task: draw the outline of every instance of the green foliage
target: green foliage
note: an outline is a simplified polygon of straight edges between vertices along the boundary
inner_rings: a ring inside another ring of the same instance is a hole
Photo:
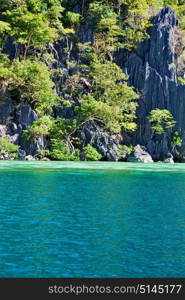
[[[97,161],[101,159],[102,157],[103,156],[99,153],[98,152],[92,145],[88,144],[87,146],[83,148],[83,150],[85,155],[85,159],[88,160],[93,161]]]
[[[120,145],[117,150],[117,154],[119,155],[120,159],[124,159],[133,152],[135,147],[131,145],[130,146],[124,145]]]
[[[56,139],[64,140],[68,138],[71,138],[73,134],[79,127],[79,123],[77,119],[76,118],[72,119],[56,118],[58,119],[55,119],[52,125],[51,131],[50,132],[52,137],[53,137]]]
[[[173,134],[171,138],[171,145],[174,150],[176,147],[181,147],[183,142],[182,137],[179,131],[175,131],[174,133],[173,131]]]
[[[133,88],[128,86],[124,81],[127,77],[125,75],[117,65],[108,61],[102,63],[98,62],[92,64],[91,71],[89,75],[92,83],[92,92],[88,94],[83,96],[81,100],[81,106],[76,108],[76,113],[85,119],[98,119],[102,121],[107,129],[114,133],[119,133],[122,129],[130,131],[134,131],[136,128],[136,123],[135,123],[137,103],[134,99],[137,99],[139,96],[134,92]]]
[[[34,59],[35,60],[28,59],[21,61],[17,59],[13,61],[9,61],[6,56],[4,56],[0,63],[0,81],[8,84],[9,89],[14,92],[14,93],[22,102],[26,100],[33,104],[35,108],[39,115],[50,113],[54,105],[58,104],[59,98],[53,91],[54,85],[53,81],[52,81],[49,69],[46,64],[38,60]]]
[[[79,156],[80,154],[79,150],[74,147],[72,143],[78,144],[77,139],[73,135],[79,127],[79,125],[76,119],[64,119],[60,118],[54,119],[52,117],[45,115],[36,121],[24,131],[23,136],[25,142],[29,142],[34,139],[38,138],[42,136],[47,138],[48,149],[43,149],[39,151],[39,155],[41,158],[45,156],[55,160],[79,160]]]
[[[164,0],[163,3],[164,1],[164,5],[178,5],[179,4],[179,0]]]
[[[41,160],[42,159],[45,157],[49,157],[50,155],[50,150],[46,149],[42,149],[38,150],[38,156]]]
[[[53,160],[68,161],[76,161],[80,160],[80,151],[77,149],[76,148],[73,154],[71,154],[68,147],[65,143],[64,141],[57,139],[52,139],[51,142],[51,149],[49,155]]]
[[[111,85],[117,84],[118,81],[125,80],[126,78],[125,74],[122,71],[117,65],[111,62],[107,61],[105,63],[101,63],[97,60],[96,62],[92,64],[92,69],[90,75],[92,77],[93,83],[97,92],[101,90],[106,91],[107,89],[111,89]]]
[[[125,20],[125,46],[129,49],[127,50],[131,50],[136,47],[137,42],[141,41],[142,39],[146,38],[147,34],[147,29],[151,26],[150,21],[150,15],[148,11],[149,6],[148,5],[146,0],[140,1],[142,0],[135,0],[133,1],[125,0],[125,3],[127,7],[127,16]]]
[[[6,85],[12,84],[12,79],[13,75],[12,70],[10,66],[11,66],[10,60],[9,60],[7,55],[3,54],[0,53],[0,84],[3,86],[4,85],[8,86]]]
[[[32,124],[33,125],[28,126],[26,130],[24,130],[24,135],[23,133],[24,138],[26,141],[30,141],[31,139],[38,138],[42,136],[47,136],[49,135],[54,122],[54,120],[49,116],[46,115],[40,118]]]
[[[100,53],[102,50],[102,48],[110,47],[111,51],[117,47],[122,47],[126,48],[130,51],[133,51],[135,49],[138,42],[146,38],[148,34],[148,30],[151,25],[150,21],[152,16],[158,13],[159,9],[165,6],[169,6],[176,11],[180,23],[181,29],[185,30],[185,5],[184,0],[123,0],[113,1],[111,0],[103,1],[93,1],[90,3],[88,12],[90,17],[93,19],[98,33],[99,29],[101,33],[98,37],[98,43],[100,43]],[[102,33],[104,29],[106,29],[106,37],[104,37]],[[107,46],[105,40],[109,41]]]
[[[148,119],[151,124],[151,128],[152,128],[154,133],[158,135],[165,133],[168,130],[174,127],[176,123],[176,120],[175,122],[172,115],[168,110],[164,109],[164,110],[159,109],[155,109],[151,111]]]
[[[184,85],[185,83],[185,78],[179,76],[177,79],[179,84]]]
[[[63,9],[59,0],[45,0],[47,1],[39,0],[9,0],[6,5],[4,0],[3,8],[6,10],[1,14],[6,22],[4,28],[9,30],[9,35],[13,37],[16,42],[21,43],[25,45],[25,49],[24,56],[26,58],[28,51],[31,47],[42,49],[44,49],[49,43],[53,43],[59,37],[59,32],[63,32],[63,27],[60,20]]]
[[[21,99],[24,100],[26,99],[32,103],[35,103],[36,111],[40,114],[47,113],[51,111],[52,106],[56,104],[58,99],[57,95],[53,91],[54,84],[51,78],[51,76],[48,68],[45,64],[40,61],[35,61],[27,60],[23,62],[15,60],[13,64],[13,70],[15,85],[17,89],[19,89]]]
[[[69,24],[70,22],[71,27],[74,27],[79,25],[81,20],[81,16],[80,14],[69,11],[67,13],[67,17]]]
[[[164,0],[147,0],[147,5],[148,3],[149,7],[158,7],[159,9],[163,7],[163,6],[167,4],[164,4]]]
[[[0,155],[5,156],[7,156],[7,158],[13,158],[17,157],[17,151],[19,148],[20,147],[9,142],[7,138],[0,137]]]
[[[172,8],[176,10],[177,15],[179,22],[181,30],[182,35],[184,35],[185,33],[185,3],[182,4],[177,6],[178,5],[173,6],[175,5],[172,5]]]
[[[91,43],[87,42],[88,43],[78,43],[79,58],[81,63],[81,67],[84,69],[90,70],[89,69],[89,65],[97,60],[97,55],[95,53]]]
[[[112,15],[113,12],[113,8],[109,5],[105,3],[101,3],[104,1],[92,1],[89,6],[88,13],[89,17],[93,18],[96,25],[103,19]]]
[[[11,32],[11,36],[19,43],[25,44],[28,48],[32,47],[41,48],[45,47],[45,45],[54,41],[57,37],[56,30],[50,28],[48,23],[47,20],[43,14],[39,13],[40,14],[35,14],[31,13],[26,10],[20,9],[17,8],[16,10],[6,11],[7,19],[12,27]]]
[[[117,14],[114,11],[112,6],[110,5],[105,4],[100,1],[95,1],[95,2],[90,3],[88,12],[90,17],[93,18],[95,29],[96,27],[95,34],[95,40],[94,51],[99,59],[108,55],[111,60],[112,60],[112,55],[114,51],[120,47],[121,47],[120,38],[123,37],[123,31],[119,23],[119,19]]]
[[[0,34],[4,34],[2,33],[7,32],[11,30],[11,29],[10,25],[6,22],[0,21]]]

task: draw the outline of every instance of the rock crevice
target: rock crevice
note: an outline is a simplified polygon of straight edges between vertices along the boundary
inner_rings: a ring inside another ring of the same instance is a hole
[[[185,86],[178,83],[178,74],[185,75],[185,66],[183,66],[179,72],[178,59],[176,51],[179,28],[177,19],[174,11],[166,6],[152,21],[153,24],[149,31],[149,35],[147,39],[139,43],[135,52],[128,55],[123,50],[115,55],[116,61],[128,76],[128,81],[141,95],[137,112],[138,120],[138,129],[134,134],[130,135],[123,133],[123,137],[119,138],[110,135],[110,133],[103,131],[101,127],[97,124],[88,123],[77,133],[84,147],[90,142],[102,155],[105,160],[119,160],[117,149],[122,142],[134,145],[143,145],[139,149],[140,152],[148,152],[154,161],[161,160],[169,162],[172,158],[181,159],[185,156]],[[9,95],[5,91],[0,94],[0,136],[7,136],[10,141],[14,143],[19,144],[24,152],[20,152],[22,156],[29,155],[33,156],[37,154],[38,150],[44,148],[45,142],[44,138],[37,139],[25,145],[21,132],[38,119],[37,115],[29,104],[22,104],[17,106]],[[148,116],[151,110],[157,108],[170,110],[177,123],[174,129],[179,131],[183,140],[182,146],[178,150],[178,155],[171,145],[171,140],[172,130],[160,136],[153,136],[150,125],[148,121]],[[61,80],[67,77],[69,72],[62,56],[65,45],[60,41],[56,46],[55,50],[57,54],[57,66],[63,69],[64,76]],[[79,39],[81,43],[93,41],[93,30],[89,23],[79,28]],[[71,108],[64,109],[62,106],[53,110],[53,117],[69,118],[74,116],[74,106],[79,105],[74,102]],[[56,91],[61,94],[60,84],[55,77]],[[71,53],[74,61],[76,58],[76,54],[73,49]],[[9,48],[13,51],[10,42]],[[72,100],[67,98],[65,100]]]
[[[138,130],[132,137],[132,141],[135,145],[140,144],[146,147],[147,150],[155,160],[163,160],[168,157],[169,152],[173,152],[170,142],[171,138],[171,132],[162,136],[153,138],[148,118],[150,111],[157,108],[169,110],[172,114],[177,123],[174,129],[180,132],[183,140],[183,144],[180,150],[182,156],[184,155],[185,149],[185,85],[178,84],[177,75],[177,67],[176,63],[177,59],[177,55],[175,51],[176,45],[176,34],[179,29],[175,12],[166,6],[158,15],[153,18],[153,25],[150,30],[148,39],[140,43],[139,44],[136,52],[131,54],[125,64],[124,69],[129,77],[129,84],[133,86],[140,92],[141,96],[137,113],[138,117]],[[178,154],[173,153],[174,156]]]

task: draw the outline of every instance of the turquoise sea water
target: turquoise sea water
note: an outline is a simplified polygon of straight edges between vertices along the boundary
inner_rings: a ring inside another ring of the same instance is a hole
[[[80,162],[8,162],[0,161],[0,277],[185,277],[185,164],[170,165],[166,164],[141,164],[100,162],[96,163]]]

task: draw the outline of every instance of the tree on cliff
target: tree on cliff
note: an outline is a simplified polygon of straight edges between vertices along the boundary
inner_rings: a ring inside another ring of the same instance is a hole
[[[182,29],[185,9],[184,1],[162,0],[103,0],[94,1],[88,0],[84,1],[72,0],[1,0],[0,8],[0,85],[9,92],[16,104],[28,102],[37,113],[40,118],[25,131],[29,138],[36,138],[43,135],[47,142],[45,151],[50,151],[59,157],[58,152],[62,151],[69,154],[70,159],[78,156],[77,148],[83,150],[82,146],[75,135],[80,128],[90,121],[100,122],[102,129],[112,134],[134,131],[137,127],[136,120],[136,113],[138,93],[127,82],[128,78],[118,66],[115,61],[115,53],[122,49],[127,53],[134,50],[139,42],[147,37],[153,15],[164,5],[169,5],[175,8],[180,18]],[[170,115],[165,112],[151,112],[150,121],[156,133],[164,130],[173,123],[170,119]],[[87,27],[92,29],[92,40],[88,43],[79,44],[80,29]],[[56,119],[53,109],[61,105],[64,110],[70,108],[72,113],[69,120],[61,117]],[[7,52],[7,42],[13,42],[16,50],[12,59]],[[60,60],[56,48],[60,46]]]
[[[153,134],[158,134],[156,135],[164,134],[167,130],[171,129],[175,126],[176,122],[173,117],[170,111],[169,111],[165,109],[155,109],[151,111],[149,117],[148,117],[150,124],[151,122],[151,127],[153,131]]]

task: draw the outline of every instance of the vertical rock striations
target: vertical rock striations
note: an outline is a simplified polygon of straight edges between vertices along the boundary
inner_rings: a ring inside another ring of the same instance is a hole
[[[157,16],[153,18],[153,25],[150,30],[149,38],[139,44],[136,52],[130,55],[125,65],[125,70],[129,77],[129,83],[135,87],[141,94],[138,111],[138,120],[139,126],[138,131],[133,135],[133,144],[140,144],[145,146],[154,159],[158,160],[167,158],[171,150],[170,139],[170,133],[153,138],[147,118],[151,110],[156,108],[163,109],[168,109],[173,115],[177,122],[176,129],[180,131],[183,137],[183,146],[181,150],[181,156],[185,150],[185,85],[179,85],[177,81],[177,62],[176,47],[178,35],[178,22],[174,11],[167,7],[165,7]]]
[[[141,156],[143,160],[157,160],[172,161],[174,155],[177,159],[181,159],[185,157],[185,85],[178,84],[177,75],[185,76],[185,65],[183,64],[179,67],[179,60],[177,56],[179,39],[179,31],[178,22],[174,11],[167,7],[152,19],[153,26],[150,28],[149,37],[138,45],[137,50],[126,58],[124,49],[116,55],[116,61],[124,71],[129,75],[129,84],[135,87],[141,95],[138,108],[138,129],[132,136],[124,135],[123,139],[121,135],[111,136],[110,133],[103,130],[100,123],[94,122],[88,122],[78,131],[78,135],[84,147],[89,143],[95,147],[105,160],[118,160],[117,147],[123,142],[127,144],[141,145],[135,152],[136,159]],[[0,96],[0,136],[6,136],[12,142],[20,145],[21,149],[24,153],[19,153],[22,157],[26,155],[36,155],[39,149],[43,149],[46,142],[44,138],[36,139],[31,142],[26,144],[22,136],[22,132],[38,118],[31,105],[24,103],[19,105],[10,97],[6,91],[1,91]],[[55,108],[52,115],[55,117],[68,118],[73,117],[74,111],[74,106],[79,105],[63,92],[62,87],[71,69],[66,62],[74,62],[78,59],[75,47],[71,44],[68,57],[62,55],[66,46],[64,41],[61,41],[50,49],[55,52],[57,67],[62,70],[63,77],[58,81],[58,77],[54,78],[57,93],[61,95],[64,99],[71,101],[72,105],[70,108],[59,107]],[[171,146],[171,132],[158,136],[152,136],[151,127],[148,121],[148,116],[151,110],[156,108],[170,110],[177,123],[174,130],[178,130],[181,134],[183,139],[183,145],[178,151],[174,151]],[[88,42],[92,42],[94,38],[94,33],[91,24],[81,25],[78,33],[80,43]],[[10,39],[7,44],[7,52],[13,59],[15,50]],[[146,157],[146,151],[148,151],[151,157]]]

